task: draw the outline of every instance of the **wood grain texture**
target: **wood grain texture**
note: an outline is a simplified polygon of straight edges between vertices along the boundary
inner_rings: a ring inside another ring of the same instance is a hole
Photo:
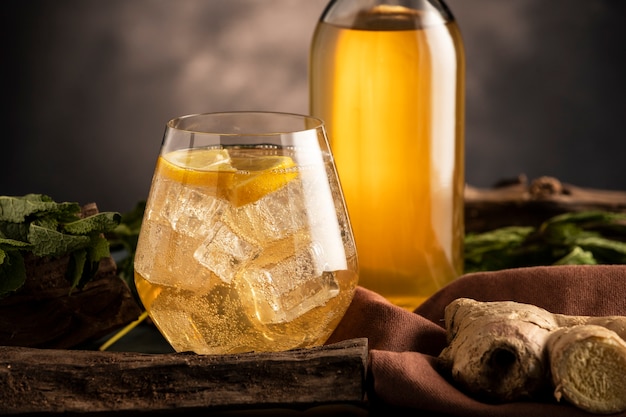
[[[65,413],[92,414],[110,412],[123,413],[186,412],[196,410],[218,410],[272,407],[308,407],[329,404],[359,404],[363,402],[368,353],[367,339],[354,339],[327,346],[273,353],[252,353],[229,355],[198,355],[190,353],[154,354],[42,349],[15,347],[0,347],[0,414],[23,415],[36,413],[57,414]]]

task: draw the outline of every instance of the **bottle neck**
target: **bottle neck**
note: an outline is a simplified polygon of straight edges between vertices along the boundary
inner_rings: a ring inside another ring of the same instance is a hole
[[[331,0],[322,14],[320,21],[338,26],[366,30],[383,30],[416,29],[454,21],[454,17],[445,3],[441,0]]]

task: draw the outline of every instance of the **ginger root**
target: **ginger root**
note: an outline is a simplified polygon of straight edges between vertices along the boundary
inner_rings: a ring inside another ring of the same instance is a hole
[[[584,410],[594,413],[609,414],[626,410],[626,342],[613,331],[597,325],[577,325],[556,330],[549,339],[547,347],[549,354],[552,378],[555,388],[554,395],[557,400],[564,399]]]
[[[613,412],[626,410],[625,400],[626,396],[626,317],[620,316],[603,317],[571,316],[551,313],[537,306],[509,301],[481,302],[466,298],[460,298],[447,305],[444,318],[448,337],[448,346],[439,354],[439,360],[444,370],[448,372],[461,389],[480,399],[492,402],[503,402],[530,399],[544,399],[553,394],[557,400],[564,399],[584,410],[597,413]],[[590,357],[586,365],[575,365],[576,358]],[[590,384],[598,384],[601,394],[592,386],[582,387],[580,383],[582,379]],[[601,356],[593,357],[596,350],[602,350]]]
[[[531,397],[544,388],[546,374],[548,370],[545,363],[544,348],[550,332],[559,327],[553,316],[534,306],[521,306],[513,302],[497,302],[481,303],[474,300],[464,298],[453,301],[445,310],[445,321],[449,344],[441,353],[439,358],[444,367],[450,371],[453,379],[465,390],[484,400],[498,402],[512,401]]]

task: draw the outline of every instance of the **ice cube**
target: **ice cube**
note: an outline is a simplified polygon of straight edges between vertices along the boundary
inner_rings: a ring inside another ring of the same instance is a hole
[[[179,194],[172,201],[172,207],[167,210],[167,217],[171,223],[173,229],[178,232],[193,237],[202,237],[207,234],[211,225],[222,213],[226,204],[224,201],[193,188],[183,188]]]
[[[338,294],[339,288],[334,273],[323,269],[326,262],[322,246],[314,242],[304,246],[295,243],[296,251],[291,250],[282,243],[282,248],[267,249],[268,255],[249,264],[241,276],[250,289],[250,304],[254,306],[253,315],[263,324],[279,323],[292,321],[313,308],[322,305]],[[276,256],[283,253],[282,259]]]
[[[292,235],[306,226],[308,220],[303,201],[302,191],[300,181],[293,180],[275,192],[267,195],[253,203],[237,208],[224,217],[224,221],[229,223],[233,228],[237,230],[248,239],[264,244],[276,241]]]
[[[134,260],[134,267],[136,271],[150,281],[152,278],[152,271],[162,265],[163,260],[162,251],[162,244],[171,240],[171,229],[168,227],[158,222],[146,219],[143,223],[137,246],[139,250],[137,250]]]
[[[198,246],[193,254],[194,259],[217,275],[220,279],[226,283],[230,283],[241,268],[245,267],[247,263],[258,255],[261,248],[254,243],[237,234],[230,226],[220,221],[209,224],[205,240]]]
[[[142,226],[140,241],[143,249],[137,252],[135,262],[135,270],[152,283],[191,290],[199,294],[209,291],[216,283],[217,279],[193,258],[193,252],[200,241],[191,239],[174,231],[167,225],[146,220]]]
[[[150,193],[150,199],[145,216],[147,220],[170,223],[172,229],[196,237],[202,235],[214,216],[220,216],[227,204],[224,200],[219,199],[197,187],[190,187],[166,178],[155,177]]]
[[[164,177],[156,176],[153,179],[149,197],[150,201],[146,208],[146,211],[144,217],[153,221],[168,221],[169,215],[173,208],[174,204],[177,200],[182,188],[181,184]]]

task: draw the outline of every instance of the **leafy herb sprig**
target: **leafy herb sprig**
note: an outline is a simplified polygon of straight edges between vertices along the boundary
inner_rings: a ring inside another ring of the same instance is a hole
[[[115,229],[121,222],[121,214],[113,212],[103,212],[84,218],[80,218],[81,208],[78,203],[68,202],[56,203],[49,196],[38,194],[29,194],[22,196],[0,196],[0,299],[21,288],[27,279],[24,256],[28,251],[39,257],[57,258],[66,255],[70,256],[67,274],[71,289],[80,288],[95,276],[100,259],[110,256],[109,243],[103,234]]]
[[[468,233],[465,238],[465,273],[529,266],[576,264],[626,264],[626,213],[619,213],[600,211],[584,211],[561,214],[548,219],[538,227],[528,227],[516,226],[504,227],[482,233]]]

